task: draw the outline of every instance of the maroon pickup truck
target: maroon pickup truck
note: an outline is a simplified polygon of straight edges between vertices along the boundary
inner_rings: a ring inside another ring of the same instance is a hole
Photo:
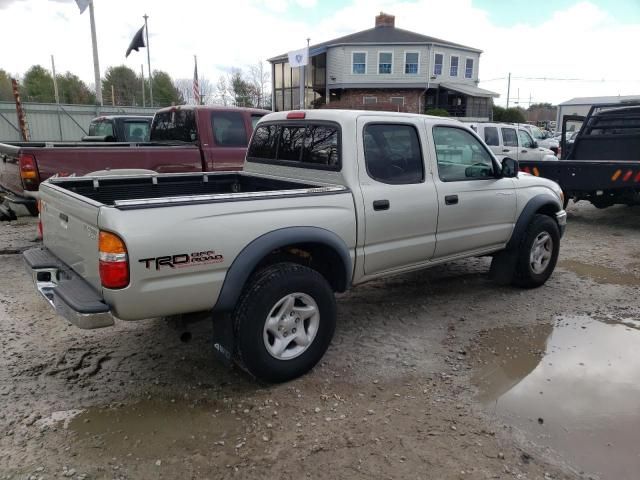
[[[176,106],[159,110],[155,115],[151,126],[150,141],[130,143],[110,142],[78,142],[72,143],[24,142],[0,143],[0,190],[4,190],[5,204],[12,217],[17,212],[37,215],[36,199],[39,183],[54,175],[67,176],[73,175],[81,176],[90,172],[109,169],[144,169],[164,173],[227,170],[238,170],[242,168],[247,144],[257,121],[269,111],[244,108],[205,106]]]

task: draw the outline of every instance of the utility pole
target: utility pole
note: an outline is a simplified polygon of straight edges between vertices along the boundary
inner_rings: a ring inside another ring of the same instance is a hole
[[[153,93],[152,82],[153,78],[150,63],[150,54],[149,41],[148,28],[147,19],[149,18],[146,12],[143,17],[145,21],[146,46],[147,52],[148,62],[148,66],[150,90],[150,106],[152,107],[154,106],[153,97]]]
[[[510,88],[510,84],[511,74],[509,71],[508,78],[507,96],[506,106],[507,110],[509,108],[509,104]]]
[[[101,85],[100,69],[99,64],[97,45],[96,31],[94,15],[94,11],[93,0],[90,0],[89,5],[90,21],[92,41],[93,52],[94,70],[95,81],[96,95],[96,100],[99,105],[103,106],[103,101]]]
[[[51,55],[52,72],[53,76],[54,94],[57,109],[57,115],[60,141],[64,140],[63,139],[62,124],[61,125],[60,109],[59,92],[57,82],[56,72],[55,68],[54,57],[55,56]]]
[[[111,88],[112,102],[112,106],[115,107],[115,93],[114,86],[112,83]]]
[[[141,64],[141,68],[142,94],[142,99],[143,107],[145,107],[145,84],[144,77],[143,64]]]

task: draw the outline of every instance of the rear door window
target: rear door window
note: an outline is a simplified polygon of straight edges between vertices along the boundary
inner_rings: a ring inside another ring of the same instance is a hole
[[[414,126],[404,124],[369,124],[364,127],[364,152],[366,168],[370,177],[382,183],[397,184],[409,184],[422,182],[424,178],[424,168],[418,133]]]
[[[501,128],[503,139],[503,145],[507,147],[518,147],[518,140],[515,128]]]
[[[492,146],[498,146],[499,142],[498,131],[496,127],[485,127],[484,132],[484,140],[487,145]]]
[[[247,146],[248,142],[247,134],[243,114],[239,112],[213,112],[211,117],[214,139],[217,146],[226,147],[242,147]]]

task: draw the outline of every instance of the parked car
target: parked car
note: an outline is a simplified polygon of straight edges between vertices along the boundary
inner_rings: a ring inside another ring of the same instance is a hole
[[[517,124],[519,128],[524,128],[532,136],[534,140],[538,145],[540,147],[548,149],[552,151],[554,155],[558,155],[559,148],[560,142],[552,137],[553,136],[548,135],[538,127],[534,125],[526,124]]]
[[[530,161],[521,162],[524,171],[556,181],[565,192],[565,202],[585,200],[591,202],[596,208],[605,208],[616,204],[633,205],[640,205],[640,101],[627,104],[614,103],[593,106],[586,117],[569,115],[563,116],[563,135],[566,140],[562,146],[562,160],[552,165],[546,162]],[[567,131],[569,126],[576,128],[573,132]]]
[[[6,192],[5,200],[12,212],[37,214],[36,199],[40,183],[53,175],[83,175],[89,172],[106,169],[139,168],[162,172],[186,172],[228,170],[238,170],[242,168],[247,145],[255,123],[268,112],[264,110],[244,108],[204,106],[176,106],[159,110],[155,115],[151,126],[149,142],[126,143],[118,142],[67,142],[63,143],[31,142],[0,143],[0,188]]]
[[[476,131],[489,147],[494,154],[500,159],[505,157],[509,157],[518,160],[531,160],[542,161],[557,160],[557,158],[551,150],[538,146],[537,142],[533,139],[527,129],[518,125],[506,123],[495,123],[488,122],[482,123],[472,124],[472,128]]]
[[[81,139],[84,141],[93,142],[99,141],[116,142],[145,142],[149,141],[150,128],[153,116],[117,115],[94,117],[89,126],[89,134]]]
[[[44,247],[27,251],[23,256],[38,288],[60,314],[82,329],[113,326],[115,319],[130,320],[179,315],[183,322],[213,318],[214,350],[261,380],[280,383],[306,373],[321,359],[333,336],[337,315],[334,294],[379,277],[417,270],[466,257],[492,255],[491,276],[499,282],[530,288],[544,284],[554,270],[566,221],[561,189],[552,181],[518,173],[518,162],[508,157],[500,164],[478,135],[457,120],[400,113],[327,110],[270,113],[259,121],[249,146],[244,171],[111,177],[52,178],[41,186]]]

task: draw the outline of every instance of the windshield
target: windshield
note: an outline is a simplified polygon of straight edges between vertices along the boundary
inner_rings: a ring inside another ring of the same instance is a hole
[[[89,136],[109,136],[114,137],[113,127],[112,123],[108,121],[100,121],[98,122],[94,122],[90,124],[89,129]]]
[[[538,127],[532,126],[530,130],[531,130],[532,136],[536,139],[545,139],[546,137],[544,134]]]

